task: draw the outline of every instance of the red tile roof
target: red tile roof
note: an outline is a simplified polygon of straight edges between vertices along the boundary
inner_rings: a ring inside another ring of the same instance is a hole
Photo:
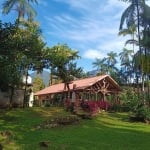
[[[118,84],[108,75],[103,75],[99,76],[93,77],[83,79],[75,80],[71,82],[73,83],[69,84],[70,90],[73,90],[73,86],[75,85],[75,90],[81,89],[85,89],[85,88],[89,87],[99,81],[107,77],[109,77],[118,87]],[[57,84],[47,87],[44,89],[39,91],[34,94],[35,96],[49,94],[56,93],[60,93],[64,91],[65,91],[64,88],[64,83],[61,83]]]

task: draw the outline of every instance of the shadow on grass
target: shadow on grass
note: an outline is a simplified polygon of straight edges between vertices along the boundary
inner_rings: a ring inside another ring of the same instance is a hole
[[[108,116],[118,118],[120,120],[122,120],[125,121],[123,120],[128,121],[129,115],[126,113],[122,113],[114,112],[110,112],[112,113],[107,113]]]
[[[0,116],[0,128],[2,127],[6,130],[11,129],[15,134],[15,142],[19,145],[21,149],[40,150],[45,148],[41,148],[39,143],[43,141],[48,141],[50,146],[46,149],[57,150],[149,150],[150,144],[150,126],[142,123],[131,123],[126,120],[128,115],[124,113],[108,113],[100,114],[98,117],[91,120],[83,120],[80,124],[71,126],[57,128],[47,129],[42,129],[38,130],[33,127],[38,124],[52,116],[62,115],[67,113],[61,110],[52,108],[34,108],[32,109],[27,109],[22,111],[6,113],[5,116]],[[19,123],[14,122],[14,118]],[[7,121],[10,119],[11,121]]]
[[[17,116],[9,116],[3,115],[5,116],[0,116],[0,120],[2,120],[7,123],[9,122],[13,123],[11,122],[15,122],[19,121],[19,117]]]

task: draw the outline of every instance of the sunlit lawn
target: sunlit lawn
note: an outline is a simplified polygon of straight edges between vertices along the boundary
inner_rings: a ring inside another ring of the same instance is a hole
[[[29,108],[25,109],[17,109],[9,111],[0,110],[0,131],[10,131],[12,134],[8,140],[0,135],[0,143],[4,146],[4,150],[40,150],[43,148],[38,144],[42,141],[49,141],[49,147],[44,149],[57,150],[150,150],[150,125],[142,123],[130,123],[127,118],[128,118],[127,113],[101,113],[98,117],[91,120],[81,120],[80,124],[60,127],[48,129],[37,129],[36,126],[51,118],[52,117],[68,115],[69,114],[62,109],[58,108]]]

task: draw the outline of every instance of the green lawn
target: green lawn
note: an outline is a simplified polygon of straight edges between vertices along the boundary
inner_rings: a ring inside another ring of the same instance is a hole
[[[29,108],[25,109],[19,109],[8,111],[0,110],[0,132],[8,131],[12,134],[9,138],[5,137],[0,134],[0,143],[4,146],[4,150],[41,150],[45,148],[40,147],[39,143],[42,141],[49,141],[49,147],[44,149],[57,150],[150,150],[150,125],[142,123],[132,123],[128,122],[128,118],[126,113],[105,113],[99,114],[99,116],[91,120],[81,120],[80,124],[60,127],[48,129],[37,129],[36,127],[40,124],[54,116],[61,116],[68,115],[68,113],[63,111],[63,109],[53,108]]]

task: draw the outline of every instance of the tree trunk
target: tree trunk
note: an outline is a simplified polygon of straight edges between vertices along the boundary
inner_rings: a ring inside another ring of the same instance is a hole
[[[144,73],[142,71],[142,92],[146,91],[145,90],[144,77]]]
[[[144,83],[144,79],[143,75],[144,76],[142,68],[143,64],[142,53],[141,47],[141,43],[140,30],[140,15],[139,8],[139,4],[137,1],[136,5],[137,9],[137,14],[138,28],[138,39],[139,45],[140,59],[140,63],[141,65],[140,70],[142,75],[141,74],[142,82],[142,92],[144,92],[144,85],[143,87]]]
[[[9,109],[12,109],[12,104],[14,92],[14,88],[15,87],[11,86],[10,91],[10,98]]]
[[[53,69],[54,68],[50,67],[50,76],[49,85],[52,85],[53,83]]]
[[[27,100],[27,87],[28,81],[27,83],[28,75],[28,66],[25,70],[25,83],[24,96],[23,104],[23,108],[25,108]]]
[[[148,88],[147,86],[148,90],[148,101],[150,98],[150,83],[149,78],[147,82],[148,82]],[[149,102],[149,107],[150,105],[150,100]]]

